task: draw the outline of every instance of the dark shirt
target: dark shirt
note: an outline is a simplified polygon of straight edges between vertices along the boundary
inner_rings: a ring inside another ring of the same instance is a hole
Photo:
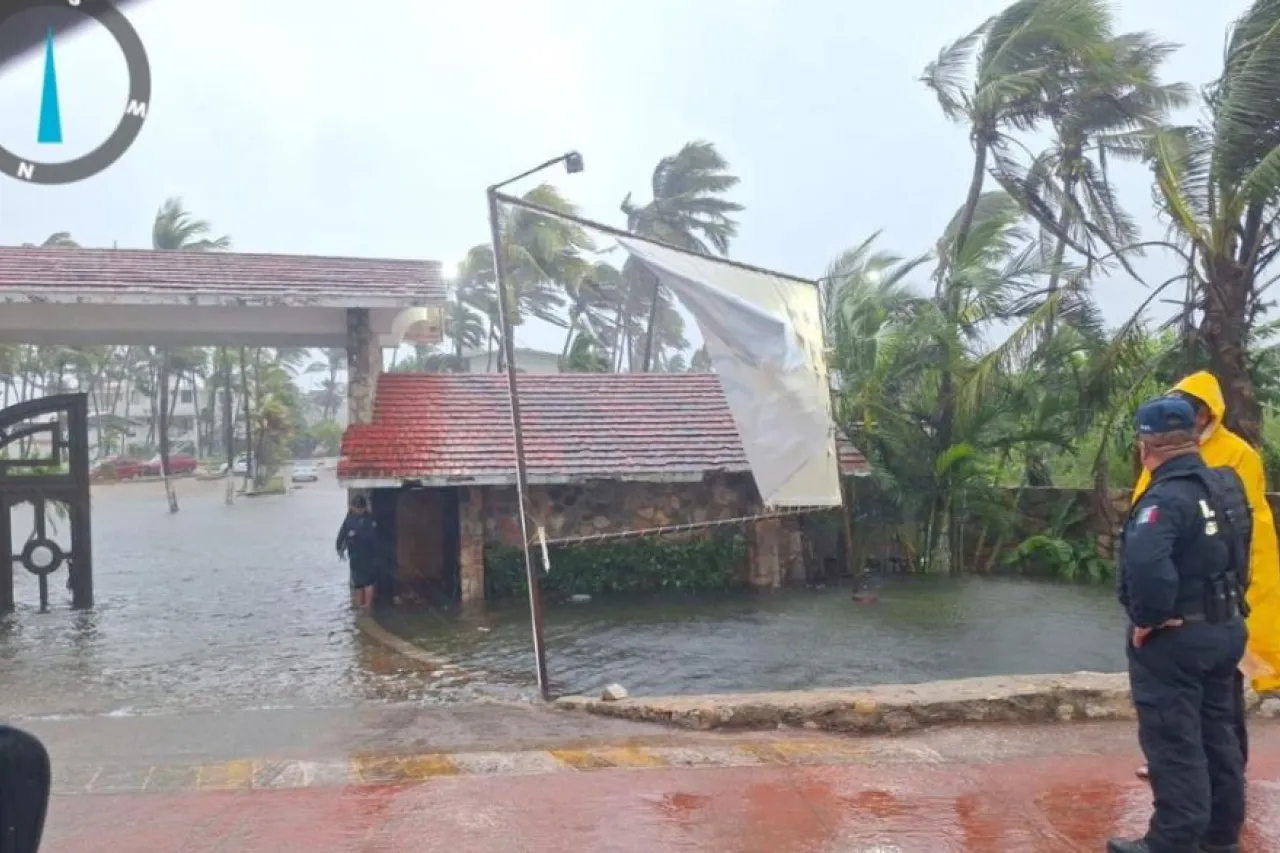
[[[1133,508],[1123,528],[1119,560],[1118,595],[1133,624],[1139,627],[1156,627],[1169,619],[1202,613],[1207,579],[1231,569],[1228,537],[1220,525],[1216,535],[1208,533],[1201,501],[1209,502],[1209,495],[1198,480],[1183,476],[1173,478],[1169,476],[1206,466],[1199,453],[1171,458],[1153,472],[1152,484]],[[1248,505],[1241,488],[1238,500]]]
[[[338,532],[336,547],[339,552],[348,554],[350,559],[365,559],[376,555],[378,540],[377,522],[368,511],[359,514],[349,511]]]

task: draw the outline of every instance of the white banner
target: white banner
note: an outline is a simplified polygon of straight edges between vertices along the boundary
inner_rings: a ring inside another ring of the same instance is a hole
[[[638,240],[618,238],[619,244],[657,276],[662,285],[670,289],[696,320],[733,415],[757,486],[766,507],[835,506],[841,504],[838,461],[821,324],[819,295],[817,285],[732,266],[709,257],[691,255]]]

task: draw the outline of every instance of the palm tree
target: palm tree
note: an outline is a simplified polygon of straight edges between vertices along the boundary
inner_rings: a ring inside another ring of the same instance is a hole
[[[180,198],[172,197],[165,201],[157,212],[153,225],[152,248],[158,251],[219,251],[228,249],[231,243],[230,238],[225,236],[210,239],[211,226],[207,221],[194,218],[184,207]],[[168,351],[161,349],[157,382],[159,390],[158,432],[161,467],[170,513],[176,513],[179,509],[176,493],[169,476],[169,414],[168,409],[170,356]]]
[[[79,244],[72,238],[70,232],[55,232],[45,239],[39,246],[41,248],[79,248]],[[38,247],[33,243],[25,243],[21,245],[25,248],[33,248]]]
[[[627,218],[627,229],[634,234],[697,253],[727,256],[732,238],[736,236],[738,224],[734,216],[743,210],[742,205],[723,198],[740,180],[728,172],[729,164],[712,143],[704,141],[688,142],[677,154],[662,158],[654,169],[651,181],[652,200],[643,206],[633,203],[631,193],[624,198],[620,208]],[[655,331],[661,296],[660,284],[655,276],[632,259],[624,264],[623,273],[630,287],[649,292],[649,318],[646,325],[643,370],[648,372],[653,360]]]
[[[338,378],[339,373],[345,371],[347,366],[347,354],[345,348],[337,347],[322,350],[323,360],[313,361],[306,369],[306,373],[327,373],[327,378],[321,381],[324,394],[321,403],[322,407],[321,420],[331,420],[336,417],[337,407],[341,401]]]
[[[1280,60],[1280,4],[1272,0],[1255,0],[1231,32],[1223,73],[1207,93],[1208,121],[1201,126],[1159,131],[1151,147],[1151,161],[1162,211],[1174,230],[1177,251],[1187,266],[1185,274],[1193,308],[1202,312],[1197,334],[1199,347],[1222,386],[1227,406],[1227,424],[1256,446],[1262,438],[1261,409],[1249,370],[1248,345],[1252,325],[1263,308],[1260,297],[1278,278],[1267,278],[1267,269],[1280,251],[1280,236],[1275,227],[1280,198],[1280,76],[1274,72]]]
[[[568,358],[576,334],[589,336],[598,345],[611,350],[608,341],[611,332],[615,332],[616,309],[622,296],[623,284],[621,272],[613,265],[601,261],[593,264],[570,286],[568,312],[568,327],[562,349],[562,358]]]
[[[592,241],[581,227],[525,208],[515,207],[501,212],[501,231],[508,275],[508,287],[516,292],[515,309],[510,320],[513,327],[520,324],[526,314],[562,328],[567,324],[561,312],[568,283],[583,275],[585,264],[580,255],[593,249]],[[486,243],[471,248],[459,268],[458,287],[470,297],[472,307],[482,310],[489,319],[488,340],[491,352],[501,343],[498,319],[492,247]],[[532,204],[575,215],[579,208],[565,199],[552,185],[542,184],[521,197]],[[497,369],[503,369],[502,350],[498,347]]]
[[[963,289],[951,286],[952,271],[965,262],[965,253],[982,201],[989,156],[1010,145],[1009,132],[1033,130],[1045,116],[1050,92],[1060,91],[1076,57],[1086,55],[1109,38],[1109,15],[1099,0],[1019,0],[952,45],[947,46],[926,69],[923,80],[934,91],[947,118],[968,124],[975,158],[966,201],[949,227],[938,257],[939,266],[935,276],[935,297],[953,322],[960,314]],[[939,439],[942,446],[951,446],[955,419],[954,376],[946,369],[941,373]],[[971,82],[966,74],[971,60],[975,65]]]
[[[1167,84],[1159,80],[1160,65],[1178,48],[1145,32],[1118,35],[1087,57],[1076,57],[1077,66],[1065,78],[1063,91],[1052,93],[1045,113],[1056,134],[1052,144],[1025,169],[1004,151],[996,151],[996,178],[1046,230],[1045,243],[1056,242],[1052,267],[1043,297],[1052,300],[1061,282],[1068,243],[1087,257],[1086,276],[1093,271],[1102,246],[1134,273],[1118,250],[1138,242],[1139,228],[1118,204],[1109,179],[1109,163],[1116,159],[1134,161],[1146,156],[1153,133],[1164,126],[1171,111],[1187,106],[1193,92],[1183,83]],[[1056,319],[1051,313],[1044,330],[1045,339],[1053,337]]]

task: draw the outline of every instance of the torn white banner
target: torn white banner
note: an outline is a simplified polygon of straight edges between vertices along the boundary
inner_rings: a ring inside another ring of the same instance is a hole
[[[817,285],[733,266],[708,257],[691,255],[638,240],[618,238],[619,245],[656,275],[663,286],[670,289],[696,320],[729,405],[760,495],[767,507],[836,506],[841,503],[839,470],[822,333]]]

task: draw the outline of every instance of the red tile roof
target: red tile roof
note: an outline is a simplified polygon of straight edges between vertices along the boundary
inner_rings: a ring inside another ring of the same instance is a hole
[[[604,479],[660,480],[699,477],[707,471],[749,471],[740,439],[718,379],[714,374],[525,374],[519,380],[527,464],[531,482],[559,482]],[[349,426],[344,436],[337,474],[342,481],[421,481],[426,485],[467,484],[504,484],[514,482],[513,442],[505,376],[497,374],[445,374],[385,373],[378,380],[373,424]],[[848,444],[840,449],[845,473],[865,473],[866,461]]]
[[[0,298],[39,299],[55,293],[74,293],[79,301],[124,301],[139,297],[146,301],[184,301],[201,296],[234,301],[288,299],[297,304],[376,297],[375,307],[388,302],[408,306],[433,304],[447,298],[438,262],[215,252],[181,252],[128,249],[0,247]]]

